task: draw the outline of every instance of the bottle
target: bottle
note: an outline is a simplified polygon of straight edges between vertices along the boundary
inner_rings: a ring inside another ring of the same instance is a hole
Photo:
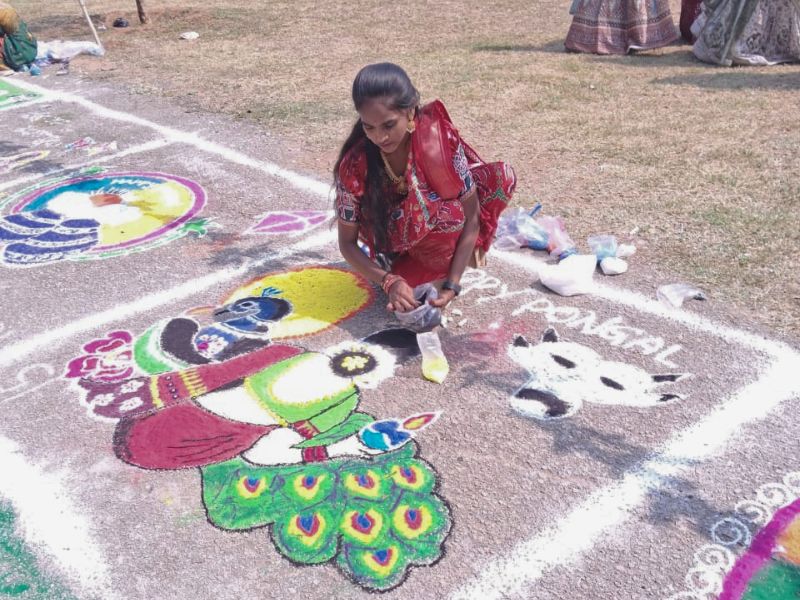
[[[441,384],[447,376],[449,372],[449,365],[441,347],[440,339],[435,331],[431,331],[423,333],[417,334],[417,341],[422,354],[422,368],[423,376],[430,381]]]

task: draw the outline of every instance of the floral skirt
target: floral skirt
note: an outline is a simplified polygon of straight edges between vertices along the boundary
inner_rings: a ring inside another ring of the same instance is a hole
[[[702,61],[728,66],[735,65],[771,65],[788,62],[800,62],[800,4],[795,0],[715,0],[703,2],[703,11],[691,28],[698,36],[693,48],[694,55]]]
[[[565,48],[573,51],[602,54],[625,54],[632,49],[651,49],[669,45],[679,37],[670,12],[668,0],[578,0],[572,23],[565,42]]]
[[[452,205],[440,213],[449,216],[440,220],[433,229],[407,252],[395,257],[391,262],[391,272],[402,276],[413,287],[421,284],[446,278],[464,225],[464,218],[460,199],[441,201]],[[477,190],[479,206],[479,233],[475,248],[478,255],[487,252],[493,241],[497,227],[499,217],[510,201],[516,184],[516,176],[511,166],[501,162],[478,165],[470,169]]]

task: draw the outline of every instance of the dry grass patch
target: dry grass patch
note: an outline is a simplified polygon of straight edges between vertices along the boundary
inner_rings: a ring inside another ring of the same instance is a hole
[[[126,16],[134,26],[124,30],[109,29],[103,34],[109,53],[106,58],[77,60],[75,65],[89,75],[127,85],[142,93],[170,95],[189,108],[224,112],[260,123],[298,149],[298,165],[326,179],[340,143],[354,120],[348,94],[353,75],[365,63],[387,59],[406,66],[425,98],[442,97],[463,133],[485,156],[508,159],[519,173],[518,203],[543,202],[547,212],[566,215],[571,233],[578,241],[598,231],[623,235],[638,226],[642,253],[635,261],[637,268],[706,286],[713,298],[797,340],[800,335],[800,285],[796,270],[800,262],[800,183],[799,66],[723,69],[697,62],[686,45],[623,57],[603,57],[563,53],[563,40],[570,22],[564,2],[507,0],[490,3],[444,1],[432,8],[420,0],[392,5],[377,1],[282,2],[221,0],[214,5],[193,0],[149,4],[153,22],[147,28],[136,25],[133,0],[90,0],[90,8],[109,24],[117,16]],[[73,3],[37,3],[21,2],[43,39],[74,36],[72,23],[65,32],[55,26],[67,11],[74,15]],[[192,44],[177,40],[179,32],[196,29],[202,37]],[[680,5],[673,0],[676,23]]]

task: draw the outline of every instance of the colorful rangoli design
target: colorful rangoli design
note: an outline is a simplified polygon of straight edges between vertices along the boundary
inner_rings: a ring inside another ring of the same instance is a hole
[[[0,79],[0,110],[12,106],[27,102],[36,98],[40,97],[40,94],[21,89],[4,80]]]
[[[274,211],[264,214],[260,219],[248,232],[251,233],[269,235],[284,235],[288,234],[299,235],[307,233],[333,218],[333,211],[313,210],[298,210],[296,211]]]
[[[0,499],[0,597],[24,600],[44,599],[53,600],[75,600],[75,598],[62,583],[48,575],[47,571],[41,568],[33,550],[19,534],[17,517],[11,505]]]
[[[236,289],[222,300],[227,305],[248,298],[263,296],[277,290],[271,297],[284,299],[292,306],[291,312],[270,326],[270,339],[282,339],[316,334],[352,316],[374,300],[374,291],[367,281],[350,271],[336,268],[314,266],[258,277]]]
[[[46,159],[50,153],[49,149],[40,151],[27,151],[5,156],[0,156],[0,174],[7,174],[24,168],[37,162]]]
[[[767,525],[755,536],[747,552],[737,560],[732,570],[725,580],[719,600],[792,600],[800,597],[800,498],[778,510]]]
[[[10,206],[8,213],[0,219],[0,244],[5,244],[1,258],[7,266],[33,266],[64,260],[81,260],[107,258],[164,244],[192,232],[203,236],[207,222],[196,218],[207,200],[201,186],[189,179],[158,173],[132,172],[104,172],[99,169],[93,169],[80,175],[57,179],[37,185],[4,199],[1,206]]]
[[[436,492],[437,476],[432,467],[419,457],[415,437],[439,418],[436,412],[380,420],[359,410],[362,390],[376,387],[392,376],[398,357],[418,350],[413,332],[392,329],[315,352],[273,341],[316,333],[356,314],[372,302],[372,290],[364,279],[352,272],[326,267],[312,267],[258,277],[225,297],[222,307],[200,307],[154,326],[138,337],[119,330],[83,345],[81,355],[69,362],[65,376],[77,382],[84,403],[93,416],[116,422],[112,445],[119,459],[143,469],[201,469],[202,495],[209,521],[219,528],[236,531],[268,526],[275,549],[295,563],[305,565],[332,562],[354,582],[369,590],[389,590],[403,582],[411,566],[430,565],[439,560],[451,523],[449,507]]]
[[[528,371],[531,377],[511,398],[511,405],[520,414],[540,420],[548,420],[565,418],[573,415],[586,403],[639,407],[660,406],[683,398],[680,394],[660,390],[662,386],[680,381],[689,375],[682,373],[652,374],[632,364],[605,360],[594,350],[585,345],[561,340],[555,329],[549,327],[543,334],[540,343],[532,344],[522,336],[517,336],[508,349],[509,356]]]
[[[339,459],[294,466],[259,467],[240,458],[202,468],[203,498],[209,520],[221,529],[238,530],[269,525],[273,544],[283,555],[298,564],[316,564],[332,561],[355,582],[368,589],[387,590],[401,583],[411,565],[432,565],[441,555],[443,542],[450,528],[450,515],[447,506],[435,492],[436,475],[431,466],[416,456],[418,449],[412,442],[397,450],[379,455],[369,460]]]
[[[800,597],[800,481],[800,471],[787,472],[780,480],[761,485],[755,493],[737,503],[731,512],[714,522],[708,531],[711,541],[696,550],[692,566],[685,577],[685,589],[672,594],[668,600],[780,600]]]

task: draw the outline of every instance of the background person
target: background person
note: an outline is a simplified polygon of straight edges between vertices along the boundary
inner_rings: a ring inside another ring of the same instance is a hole
[[[0,0],[0,76],[9,74],[13,71],[23,70],[35,61],[37,53],[37,42],[33,35],[28,31],[27,24],[22,20],[12,6]]]
[[[800,62],[800,0],[705,0],[702,5],[702,12],[691,28],[697,38],[692,51],[700,60],[725,66],[738,65],[771,65],[788,62]]]
[[[681,9],[679,23],[679,28],[681,33],[681,37],[688,43],[693,44],[695,40],[695,36],[691,32],[691,28],[696,19],[700,15],[702,0],[682,0],[681,5]]]
[[[570,11],[574,16],[565,43],[566,49],[571,51],[602,54],[625,54],[632,50],[645,50],[666,46],[677,40],[679,36],[673,21],[668,0],[575,0]]]

